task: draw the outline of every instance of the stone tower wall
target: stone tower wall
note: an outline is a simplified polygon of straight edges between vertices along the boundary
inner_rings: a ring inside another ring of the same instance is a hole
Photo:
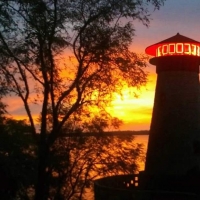
[[[183,175],[200,170],[199,166],[200,156],[200,144],[199,119],[199,78],[198,74],[199,70],[199,58],[184,56],[172,57],[168,56],[168,57],[153,58],[151,62],[156,65],[157,73],[158,73],[152,120],[151,124],[145,169],[146,173],[160,175]]]

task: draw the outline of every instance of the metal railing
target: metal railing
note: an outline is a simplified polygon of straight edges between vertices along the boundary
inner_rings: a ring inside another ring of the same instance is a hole
[[[140,185],[139,174],[133,174],[131,175],[121,175],[109,177],[102,178],[95,181],[94,184],[95,200],[148,200],[199,200],[200,198],[196,195],[198,194],[183,192],[170,191],[154,190],[146,190],[141,188]]]

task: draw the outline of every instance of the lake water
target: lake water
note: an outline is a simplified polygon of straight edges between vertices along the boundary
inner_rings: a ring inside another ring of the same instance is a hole
[[[149,135],[136,135],[135,138],[135,142],[138,143],[142,143],[147,147]]]
[[[144,145],[144,152],[146,153],[148,142],[149,135],[135,135],[135,138],[134,143],[140,143]],[[87,192],[86,196],[87,200],[94,200],[94,196],[93,191],[92,192],[90,188],[89,190],[86,190]],[[144,162],[141,162],[140,165],[140,170],[141,172],[144,168]]]
[[[138,143],[142,143],[144,146],[144,153],[146,154],[148,142],[149,135],[136,135],[135,137],[135,141],[133,142]],[[140,164],[140,171],[144,170],[144,164],[146,163],[142,162]]]

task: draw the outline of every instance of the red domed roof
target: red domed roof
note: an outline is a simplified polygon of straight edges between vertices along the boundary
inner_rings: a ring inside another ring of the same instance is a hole
[[[194,40],[179,34],[178,32],[175,36],[169,38],[159,42],[147,47],[145,50],[146,53],[150,55],[154,56],[156,55],[156,51],[157,47],[161,45],[161,44],[172,43],[187,43],[196,44],[200,45],[200,42]]]

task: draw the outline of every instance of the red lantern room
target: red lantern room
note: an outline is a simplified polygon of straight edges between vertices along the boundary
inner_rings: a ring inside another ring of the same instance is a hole
[[[149,55],[154,56],[154,57],[150,59],[150,63],[154,65],[156,65],[156,71],[157,73],[161,71],[175,71],[179,70],[184,71],[192,71],[199,72],[200,49],[200,42],[194,40],[184,36],[177,33],[176,35],[160,42],[152,45],[146,48],[145,52]],[[172,64],[173,62],[173,66],[172,68]]]
[[[146,48],[145,52],[149,55],[157,57],[164,56],[184,55],[200,56],[200,42],[194,40],[181,35],[178,32],[177,35],[174,36],[160,42],[152,45]]]

